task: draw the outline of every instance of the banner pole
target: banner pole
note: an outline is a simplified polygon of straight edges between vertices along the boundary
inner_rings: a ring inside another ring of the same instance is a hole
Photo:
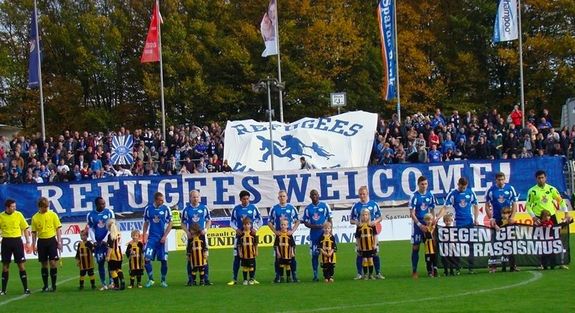
[[[398,120],[401,124],[401,106],[400,95],[399,72],[398,65],[399,61],[398,56],[398,44],[397,17],[397,2],[394,0],[394,25],[395,47],[395,58],[396,56],[395,64],[396,78],[397,106],[396,108],[397,112]]]
[[[521,0],[518,0],[518,26],[519,30],[518,34],[519,40],[519,47],[520,69],[520,98],[522,114],[522,128],[525,128],[525,117],[526,113],[525,110],[524,87],[523,59],[522,38],[521,10]]]
[[[161,96],[161,103],[162,125],[162,136],[163,140],[166,140],[166,117],[165,112],[164,89],[163,65],[162,49],[161,30],[161,20],[159,19],[160,13],[159,4],[159,0],[156,0],[157,12],[155,13],[159,16],[156,16],[158,31],[158,48],[159,52],[160,72]]]
[[[38,61],[38,76],[40,100],[41,125],[42,138],[44,142],[46,139],[45,121],[44,104],[43,89],[42,82],[41,59],[40,49],[41,49],[39,37],[38,17],[37,6],[37,2],[38,1],[34,0],[34,4],[35,26],[34,24],[36,36],[35,40],[37,45],[36,49]]]

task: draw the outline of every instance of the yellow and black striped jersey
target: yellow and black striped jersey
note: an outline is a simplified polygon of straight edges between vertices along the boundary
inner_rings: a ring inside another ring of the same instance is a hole
[[[256,256],[258,237],[257,235],[253,236],[248,232],[244,232],[243,234],[237,237],[238,250],[240,258],[245,259],[254,259]]]
[[[359,251],[371,251],[376,249],[377,236],[375,227],[365,223],[358,226],[355,237],[356,237],[358,247]]]
[[[276,252],[282,260],[283,259],[292,259],[294,256],[294,251],[293,247],[295,247],[295,242],[293,238],[293,236],[291,236],[286,233],[282,233],[278,236],[276,236],[274,243],[274,247]]]
[[[207,251],[207,245],[204,240],[205,236],[194,236],[190,241],[190,248],[189,250],[192,267],[199,267],[207,265],[207,260],[205,256],[205,252]]]
[[[94,247],[91,241],[80,241],[77,248],[77,252],[75,257],[79,264],[80,270],[84,270],[93,269],[94,267],[93,253]]]
[[[131,241],[128,245],[126,251],[126,256],[128,257],[129,261],[129,269],[132,270],[140,270],[144,269],[143,243],[139,242],[135,242]]]
[[[336,256],[335,252],[337,251],[337,247],[335,239],[336,238],[332,235],[323,235],[320,238],[319,242],[318,247],[324,250],[324,251],[328,251],[333,250],[334,252],[332,255],[328,256],[321,254],[321,263],[327,264],[328,263],[336,263]]]
[[[114,239],[110,237],[112,236],[108,234],[108,238],[107,242],[108,246],[109,260],[116,261],[122,261],[123,257],[120,244],[120,240],[121,238],[119,234],[117,238]]]

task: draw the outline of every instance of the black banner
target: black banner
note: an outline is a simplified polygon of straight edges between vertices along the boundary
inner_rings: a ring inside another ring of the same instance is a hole
[[[438,226],[435,233],[437,257],[440,257],[439,267],[458,268],[486,268],[490,266],[504,267],[516,265],[521,266],[542,266],[550,268],[561,265],[566,265],[570,263],[569,235],[569,225],[558,225],[551,227],[524,225],[509,225],[497,229],[480,226],[462,228]]]

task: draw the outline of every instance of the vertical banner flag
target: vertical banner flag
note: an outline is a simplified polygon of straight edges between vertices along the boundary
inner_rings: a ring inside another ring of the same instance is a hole
[[[276,0],[270,0],[267,12],[263,16],[260,27],[261,32],[265,45],[265,49],[262,54],[262,57],[266,57],[272,55],[278,55],[277,46],[276,26],[277,22],[277,9]]]
[[[394,13],[395,7],[394,0],[380,0],[377,11],[381,41],[381,46],[384,68],[385,81],[384,94],[384,99],[389,101],[397,97],[397,66],[396,68],[397,57],[395,54],[396,49],[395,48],[396,43],[395,32],[395,20]]]
[[[160,45],[159,38],[159,25],[163,22],[160,14],[158,5],[158,1],[156,1],[154,8],[144,48],[141,58],[141,63],[154,62],[159,62],[160,58],[159,45]]]
[[[39,44],[39,37],[36,31],[37,29],[37,12],[35,9],[32,14],[30,26],[29,38],[30,50],[28,74],[28,88],[35,88],[39,87],[39,68],[38,70],[40,60],[39,59],[39,54],[37,49],[40,49]]]
[[[112,140],[111,149],[111,153],[110,160],[113,165],[124,165],[133,164],[134,160],[132,153],[134,143],[132,135],[126,135],[124,136],[114,136]]]
[[[518,39],[518,11],[517,0],[500,0],[494,26],[493,41],[498,42],[509,41]]]

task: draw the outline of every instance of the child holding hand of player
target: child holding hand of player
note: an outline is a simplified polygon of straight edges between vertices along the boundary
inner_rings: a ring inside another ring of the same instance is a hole
[[[85,229],[80,232],[80,236],[81,240],[77,248],[77,252],[75,257],[78,266],[80,270],[80,284],[79,289],[82,290],[84,289],[84,284],[86,273],[89,277],[90,281],[92,290],[96,289],[94,271],[94,260],[93,255],[94,251],[94,247],[91,241],[88,240],[88,231]]]
[[[357,247],[361,257],[362,257],[363,279],[377,279],[373,275],[374,267],[373,258],[376,252],[377,246],[377,235],[375,226],[371,226],[371,213],[367,208],[361,211],[360,220],[355,235]]]
[[[189,233],[192,235],[188,242],[189,260],[192,267],[191,276],[191,284],[192,286],[196,285],[196,278],[199,273],[199,286],[206,285],[205,280],[205,268],[207,264],[208,253],[207,244],[205,241],[205,236],[202,236],[202,232],[199,223],[191,223],[189,229]]]
[[[438,277],[437,270],[437,263],[435,250],[436,250],[435,246],[435,242],[433,233],[435,228],[434,222],[434,217],[432,213],[427,213],[424,217],[425,224],[427,225],[427,230],[424,234],[425,254],[425,259],[427,271],[429,277]]]
[[[108,263],[108,269],[114,283],[114,290],[124,290],[125,288],[124,276],[122,270],[122,264],[123,256],[121,248],[121,235],[118,229],[115,219],[109,219],[107,225],[109,233],[107,241],[108,246],[108,250],[106,260]]]
[[[249,217],[245,217],[242,221],[243,228],[240,236],[239,234],[236,241],[238,246],[238,251],[242,269],[244,281],[243,280],[243,285],[255,285],[255,274],[256,258],[258,254],[258,236],[252,233],[252,222]]]
[[[131,230],[131,236],[132,240],[128,243],[126,251],[126,255],[129,259],[130,281],[129,289],[134,288],[134,283],[136,279],[138,289],[139,288],[142,288],[141,279],[143,274],[144,264],[143,245],[140,239],[141,234],[139,230]]]
[[[322,268],[325,282],[333,282],[334,270],[335,269],[337,245],[336,244],[335,238],[332,234],[332,224],[329,222],[325,222],[323,226],[323,234],[318,243],[317,246],[320,247]]]
[[[286,219],[282,219],[280,223],[280,234],[276,236],[274,243],[274,247],[275,253],[280,269],[279,276],[280,280],[283,280],[284,270],[286,275],[285,281],[289,283],[291,280],[291,266],[292,260],[295,255],[294,251],[295,243],[293,236],[289,235],[288,232],[289,223]]]

